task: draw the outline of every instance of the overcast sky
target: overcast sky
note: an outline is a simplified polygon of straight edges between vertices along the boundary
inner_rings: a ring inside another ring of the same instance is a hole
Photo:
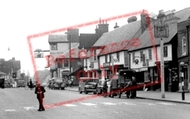
[[[28,47],[27,40],[27,36],[34,34],[66,27],[92,21],[97,20],[101,17],[102,19],[120,15],[133,12],[139,11],[145,8],[150,13],[158,14],[158,11],[162,9],[165,11],[174,9],[177,11],[189,7],[187,3],[190,3],[186,0],[175,1],[167,0],[0,0],[0,13],[1,17],[0,24],[0,39],[1,43],[0,50],[0,58],[10,59],[12,57],[16,57],[17,60],[21,60],[21,71],[28,70],[33,74],[33,69]],[[47,36],[38,38],[32,39],[32,44],[34,49],[36,48],[49,49]],[[109,30],[113,30],[116,21],[120,27],[121,26],[127,23],[127,18],[122,19],[113,21],[114,22],[109,22]],[[92,25],[88,27],[80,28],[80,33],[94,33],[96,25]],[[10,47],[10,52],[7,51],[8,47]],[[56,34],[65,34],[63,32]]]

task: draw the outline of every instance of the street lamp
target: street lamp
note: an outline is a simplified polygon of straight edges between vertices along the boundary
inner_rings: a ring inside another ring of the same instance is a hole
[[[169,34],[169,29],[167,28],[169,28],[167,24],[165,24],[165,17],[166,19],[165,15],[166,16],[163,12],[164,11],[160,11],[158,17],[157,15],[157,20],[155,25],[154,26],[154,34],[155,38],[160,38],[160,67],[161,71],[160,75],[161,85],[161,97],[164,98],[165,98],[165,87],[164,72],[164,63],[163,54],[164,56],[163,47],[163,42],[162,38],[168,38]]]

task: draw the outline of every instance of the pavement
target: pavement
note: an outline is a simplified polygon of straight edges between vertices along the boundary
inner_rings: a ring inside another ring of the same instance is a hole
[[[165,97],[163,98],[160,91],[137,91],[137,98],[140,99],[154,100],[161,101],[172,102],[177,103],[190,104],[190,93],[185,93],[185,100],[182,100],[182,93],[180,92],[166,92],[164,93]],[[67,87],[66,90],[71,91],[79,92],[78,91],[78,87],[76,86],[74,87]]]

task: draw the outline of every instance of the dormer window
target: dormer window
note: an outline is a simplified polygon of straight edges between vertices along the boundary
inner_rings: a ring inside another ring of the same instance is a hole
[[[182,56],[186,55],[187,51],[187,40],[185,36],[183,36],[182,39]]]

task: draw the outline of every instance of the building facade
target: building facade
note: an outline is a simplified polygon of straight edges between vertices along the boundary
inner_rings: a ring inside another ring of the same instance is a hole
[[[182,85],[184,88],[184,90],[186,90],[190,91],[190,35],[189,37],[190,31],[190,8],[186,8],[178,12],[178,14],[182,17],[181,18],[178,22],[178,48],[177,46],[178,52],[177,51],[178,57],[178,65],[179,69],[178,71],[180,76],[179,85],[181,91],[182,89]]]

